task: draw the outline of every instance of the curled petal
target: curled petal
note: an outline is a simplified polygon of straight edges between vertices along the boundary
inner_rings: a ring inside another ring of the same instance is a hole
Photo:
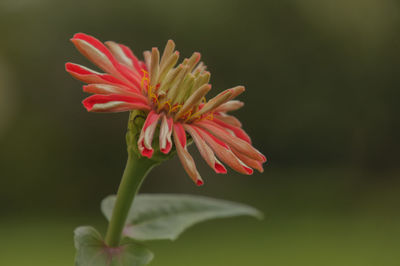
[[[187,141],[186,136],[185,130],[184,129],[182,125],[183,124],[178,123],[174,123],[174,127],[173,125],[174,130],[174,137],[175,135],[177,136],[177,140],[175,137],[174,138],[175,143],[178,139],[182,147],[186,148]]]
[[[176,51],[163,62],[161,58],[160,67],[160,72],[158,76],[158,80],[157,83],[159,83],[164,80],[164,79],[169,72],[172,68],[172,67],[176,65],[176,63],[178,60],[179,56],[179,52]],[[165,49],[164,52],[163,57],[165,53]]]
[[[206,70],[207,67],[206,66],[203,62],[199,62],[199,63],[193,71],[194,73],[198,72],[201,73]]]
[[[214,110],[219,106],[227,101],[231,98],[232,93],[231,89],[229,89],[222,92],[213,98],[211,99],[205,104],[202,107],[198,112],[194,114],[194,117],[198,117],[209,112],[211,112]]]
[[[208,92],[211,89],[211,85],[207,84],[206,84],[202,86],[191,95],[185,102],[183,106],[176,115],[177,119],[178,118],[183,115],[201,101],[201,100]]]
[[[264,171],[262,164],[262,162],[254,160],[246,156],[234,149],[232,149],[232,151],[236,156],[237,157],[244,163],[250,167],[251,167],[258,170],[261,173],[265,172]]]
[[[159,140],[160,151],[165,154],[169,153],[172,147],[171,134],[172,134],[173,126],[173,119],[170,117],[165,116],[167,115],[163,115],[161,125],[160,127]]]
[[[126,56],[131,59],[133,66],[138,73],[142,72],[142,70],[148,71],[147,70],[147,69],[144,63],[144,62],[141,61],[137,59],[137,58],[131,50],[130,48],[122,44],[119,44],[119,45],[123,51]]]
[[[120,64],[119,68],[123,73],[136,87],[140,87],[141,81],[143,74],[143,72],[139,65],[138,60],[133,54],[128,47],[122,45],[111,41],[105,42],[105,43],[110,50],[112,54]]]
[[[93,95],[87,98],[82,102],[87,111],[94,112],[120,112],[138,109],[139,110],[151,110],[147,103],[140,99],[136,97],[117,95],[112,94],[110,95]]]
[[[243,86],[237,86],[235,87],[234,87],[230,89],[232,92],[232,94],[229,100],[231,100],[235,98],[245,91],[245,87]]]
[[[215,117],[214,117],[212,121],[224,128],[232,132],[234,135],[235,136],[251,144],[251,140],[247,133],[242,129],[239,127],[233,126]]]
[[[215,112],[225,112],[234,111],[239,109],[244,106],[244,103],[240,101],[236,100],[232,100],[220,105],[217,109],[216,107]]]
[[[160,115],[153,111],[151,111],[148,115],[141,131],[138,142],[138,148],[142,155],[143,156],[150,158],[152,157],[154,151],[152,147],[152,142],[154,135],[155,130],[157,126]]]
[[[151,65],[151,52],[147,50],[143,52],[144,61],[147,69],[150,69]]]
[[[194,52],[191,57],[187,60],[187,64],[189,68],[189,72],[192,72],[193,69],[197,64],[200,60],[201,58],[201,54],[198,52]]]
[[[207,131],[201,128],[193,126],[193,127],[203,138],[221,160],[228,165],[237,172],[249,175],[253,174],[253,169],[249,167],[238,158],[234,154],[231,150],[228,145],[227,145]]]
[[[143,73],[139,74],[141,75],[135,73],[128,68],[127,66],[123,65],[120,66],[121,71],[124,75],[135,87],[140,88],[141,86],[141,76]]]
[[[224,113],[214,113],[214,117],[215,117],[224,122],[233,126],[240,127],[242,127],[242,123],[235,117],[230,115],[228,115]]]
[[[66,63],[65,67],[67,72],[77,79],[86,83],[101,83],[106,84],[121,85],[125,86],[132,87],[129,83],[124,82],[112,76],[107,74],[99,73],[86,67],[77,64],[71,63]]]
[[[188,73],[189,67],[186,65],[182,64],[177,67],[177,74],[176,76],[170,85],[171,86],[167,93],[168,97],[175,100],[179,93],[183,91],[179,90],[180,86],[183,82],[185,77]]]
[[[212,133],[214,135],[228,144],[240,152],[241,152],[252,159],[263,162],[265,161],[265,156],[255,149],[252,145],[245,141],[231,134],[227,131],[215,123],[210,121],[204,121],[196,122],[196,124]]]
[[[223,164],[215,157],[214,153],[197,131],[195,129],[188,125],[184,125],[185,130],[189,132],[189,133],[192,137],[200,153],[204,159],[211,168],[213,168],[216,173],[227,173],[227,171]]]
[[[76,33],[71,40],[79,51],[92,62],[105,71],[111,74],[119,76],[121,75],[117,69],[118,65],[119,65],[117,61],[111,53],[106,47],[106,46],[97,39],[91,36],[81,33]]]
[[[150,86],[155,87],[157,84],[160,66],[159,65],[160,56],[159,51],[157,48],[153,47],[152,49],[150,66],[149,70],[150,80]]]
[[[147,98],[140,93],[139,91],[131,89],[126,87],[107,84],[91,84],[83,86],[83,91],[90,93],[99,94],[107,94],[105,95],[112,94],[117,94],[126,96],[130,96],[142,98],[145,102],[147,102]]]
[[[174,128],[173,135],[176,148],[178,156],[185,170],[190,177],[198,186],[203,185],[203,181],[201,177],[196,168],[195,163],[193,159],[187,150],[186,145],[186,136],[185,131],[182,125],[178,123],[174,123]]]
[[[173,40],[168,40],[168,41],[164,49],[163,53],[161,57],[160,63],[160,67],[161,69],[165,69],[166,65],[169,65],[169,63],[166,63],[172,60],[175,61],[172,59],[175,47],[175,42],[174,44]]]
[[[111,74],[124,81],[131,82],[136,86],[140,86],[140,79],[138,79],[127,66],[120,64],[104,44],[97,39],[91,36],[81,33],[79,33],[74,35],[74,36],[71,40],[79,51],[92,62],[105,71]]]
[[[112,54],[116,59],[119,63],[123,64],[136,71],[136,70],[134,67],[132,59],[126,55],[122,47],[117,43],[112,41],[108,41],[104,43],[106,44]]]

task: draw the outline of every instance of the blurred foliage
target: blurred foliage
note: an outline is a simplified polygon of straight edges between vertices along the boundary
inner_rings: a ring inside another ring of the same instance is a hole
[[[253,139],[255,146],[268,155],[270,162],[264,173],[248,177],[239,176],[231,171],[228,176],[217,176],[194,154],[206,183],[202,189],[194,188],[176,158],[154,170],[145,183],[144,192],[180,192],[210,195],[253,204],[284,224],[275,227],[263,222],[264,240],[254,231],[247,234],[244,228],[234,241],[231,235],[235,229],[226,229],[227,236],[219,245],[227,244],[225,255],[230,256],[237,238],[248,246],[259,245],[259,250],[242,250],[243,256],[262,260],[266,248],[272,265],[288,265],[281,252],[304,252],[300,265],[315,254],[338,259],[336,265],[390,265],[392,250],[400,244],[391,236],[399,233],[398,194],[400,115],[400,81],[400,3],[395,0],[351,0],[323,1],[313,0],[257,1],[221,0],[185,1],[181,0],[117,1],[102,1],[0,0],[0,9],[0,181],[0,209],[3,216],[12,220],[0,220],[2,227],[11,226],[10,234],[5,234],[6,242],[19,243],[27,236],[37,240],[43,234],[64,230],[51,241],[60,240],[60,250],[65,247],[72,248],[72,223],[61,225],[37,222],[30,225],[23,221],[32,213],[48,213],[62,217],[83,217],[93,215],[100,219],[99,202],[105,195],[115,193],[126,159],[124,138],[128,114],[88,114],[79,103],[85,96],[80,90],[81,83],[71,78],[64,70],[64,63],[70,61],[91,66],[74,48],[69,40],[77,31],[91,34],[102,40],[114,40],[129,45],[137,55],[153,46],[163,47],[168,38],[174,39],[183,57],[199,51],[212,74],[213,94],[241,83],[248,89],[241,97],[247,106],[236,113]],[[192,248],[198,236],[208,255],[216,259],[215,266],[224,264],[223,256],[209,254],[219,247],[206,241],[206,229],[186,239]],[[174,248],[184,248],[189,261],[196,253],[183,243],[166,248],[160,259]],[[296,227],[296,223],[315,217],[325,217]],[[329,265],[326,260],[317,260],[304,265]],[[31,233],[23,237],[18,230],[28,226]],[[309,245],[303,245],[303,238],[309,239]],[[229,259],[225,265],[243,265],[235,264]],[[363,223],[364,214],[368,214],[369,219]],[[11,227],[17,218],[22,221]],[[365,244],[366,250],[356,246]]]

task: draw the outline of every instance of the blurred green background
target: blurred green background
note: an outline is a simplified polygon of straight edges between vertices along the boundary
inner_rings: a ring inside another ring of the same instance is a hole
[[[399,176],[400,122],[400,2],[396,0],[287,0],[283,1],[227,0],[185,1],[181,0],[109,1],[0,0],[0,265],[33,266],[73,265],[73,230],[77,225],[94,224],[104,233],[106,223],[99,210],[100,199],[116,191],[126,158],[124,138],[128,114],[88,114],[80,104],[85,96],[81,91],[81,83],[71,78],[64,70],[64,63],[70,61],[91,66],[75,49],[69,40],[75,32],[86,32],[104,41],[113,40],[129,45],[137,55],[154,46],[162,47],[169,38],[174,39],[183,57],[199,51],[212,74],[213,94],[238,84],[246,85],[247,91],[241,97],[247,106],[236,113],[258,148],[268,156],[269,164],[262,175],[240,176],[231,171],[225,176],[216,176],[203,162],[195,149],[191,148],[206,184],[200,188],[194,186],[176,158],[156,168],[147,179],[142,190],[149,193],[163,192],[200,194],[252,204],[264,212],[267,219],[261,222],[247,217],[206,222],[191,229],[175,242],[164,241],[146,243],[157,255],[151,265],[274,266],[300,265],[311,266],[381,266],[400,265],[400,181]]]

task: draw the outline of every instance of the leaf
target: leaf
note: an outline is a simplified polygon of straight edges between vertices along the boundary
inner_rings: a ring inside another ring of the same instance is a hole
[[[126,225],[124,231],[124,235],[133,239],[144,241],[145,240],[156,240],[167,239],[174,240],[187,228],[195,224],[209,219],[247,215],[262,218],[262,213],[252,207],[239,203],[205,197],[179,194],[138,194],[129,212]],[[109,221],[111,216],[116,197],[110,196],[103,200],[101,208],[105,216]]]
[[[126,238],[121,241],[121,245],[119,247],[113,248],[106,246],[100,234],[93,227],[85,226],[75,228],[75,245],[77,252],[75,263],[76,266],[138,266],[147,265],[152,260],[153,256],[152,252],[142,245]]]

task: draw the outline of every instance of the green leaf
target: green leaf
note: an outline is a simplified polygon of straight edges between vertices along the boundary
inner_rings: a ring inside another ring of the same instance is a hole
[[[240,203],[236,203],[223,200],[215,199],[199,196],[176,194],[138,194],[135,199],[133,205],[130,210],[124,231],[124,235],[133,239],[144,241],[145,240],[154,240],[167,239],[174,240],[187,228],[195,224],[209,219],[247,215],[262,218],[262,214],[254,208]],[[115,203],[115,196],[109,196],[103,200],[101,208],[105,216],[109,221],[111,216],[113,207]]]
[[[121,241],[121,246],[113,248],[106,246],[101,236],[93,227],[84,226],[82,227],[78,227],[75,231],[75,245],[77,252],[75,263],[76,266],[138,266],[147,265],[152,260],[153,256],[152,252],[142,245],[126,238]]]

